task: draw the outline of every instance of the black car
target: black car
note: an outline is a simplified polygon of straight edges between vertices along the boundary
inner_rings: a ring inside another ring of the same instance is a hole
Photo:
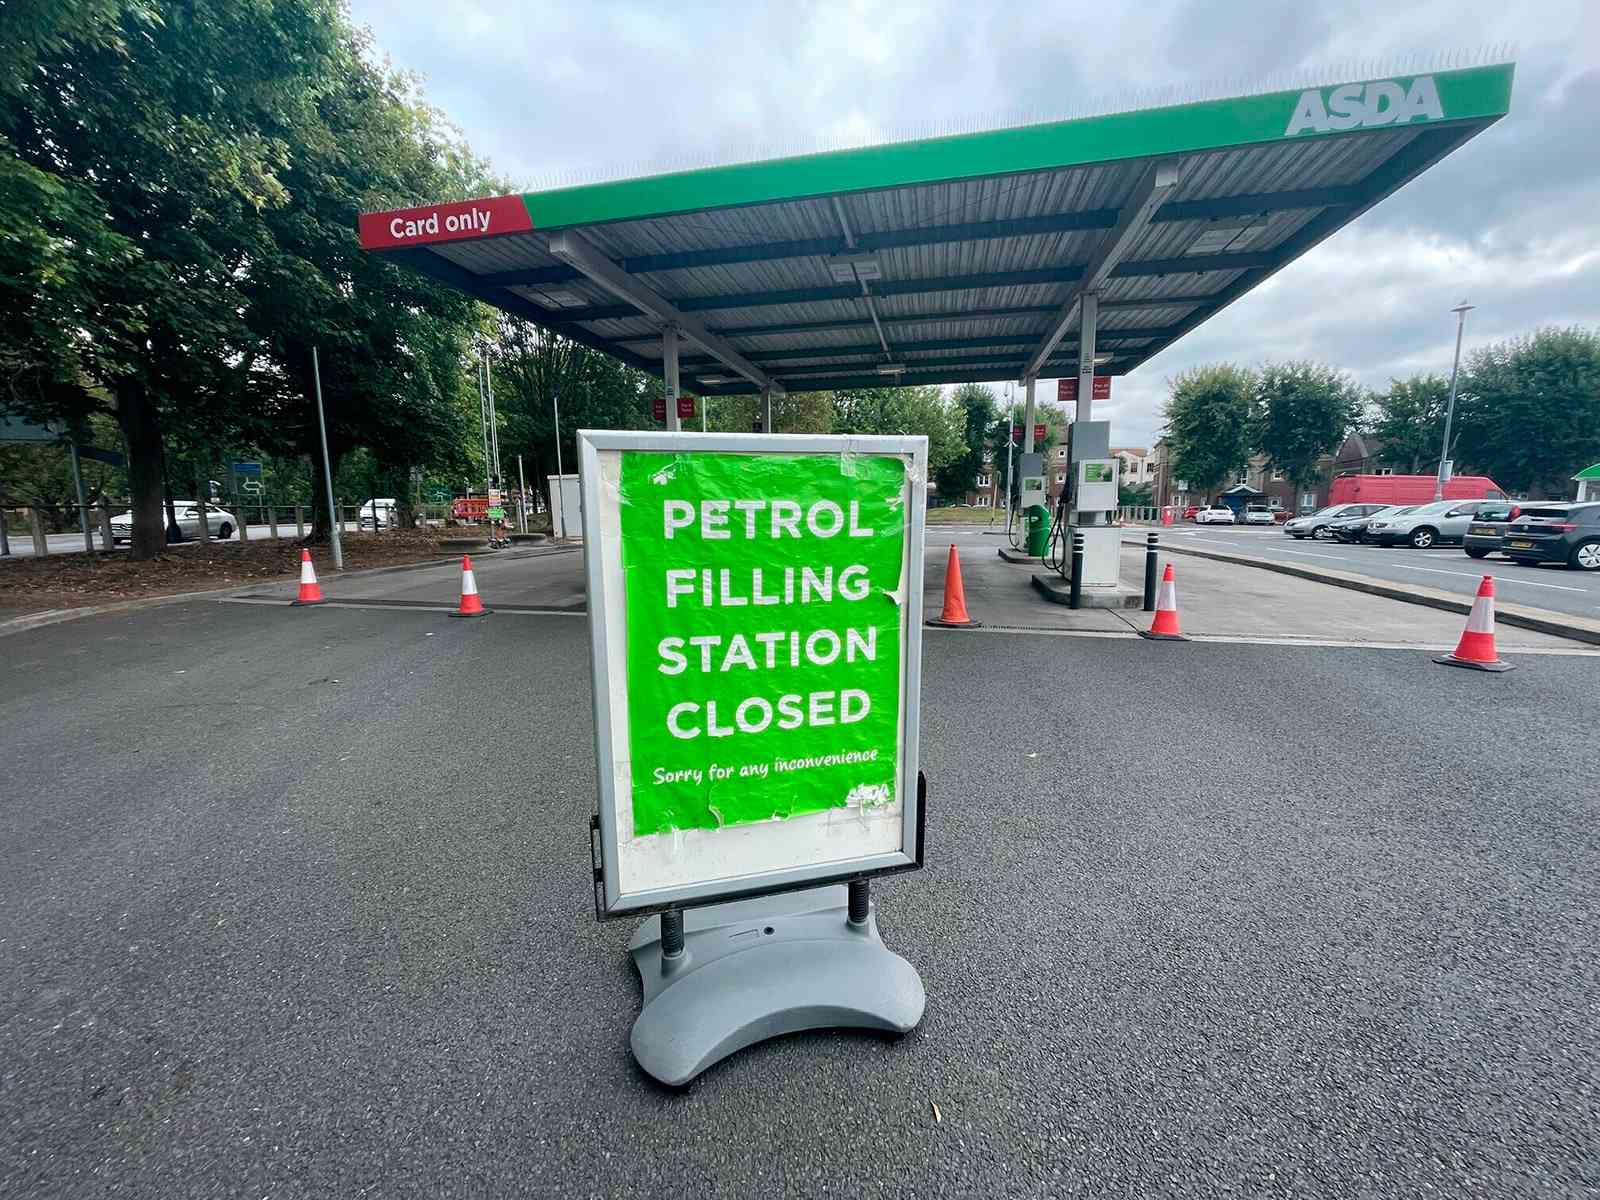
[[[1509,558],[1522,565],[1555,562],[1565,563],[1577,569],[1591,571],[1600,570],[1600,503],[1546,505],[1520,514],[1507,528],[1500,549]]]
[[[1546,505],[1539,503],[1505,501],[1492,507],[1479,508],[1463,537],[1463,548],[1469,557],[1480,559],[1500,549],[1508,526],[1522,515],[1534,515]]]

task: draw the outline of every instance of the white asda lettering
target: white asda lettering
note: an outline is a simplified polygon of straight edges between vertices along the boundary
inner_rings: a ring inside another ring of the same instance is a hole
[[[435,212],[420,220],[412,220],[397,216],[390,221],[389,228],[390,236],[396,239],[406,239],[427,236],[436,236],[440,233],[441,223],[439,212]],[[486,209],[472,209],[467,212],[445,216],[442,227],[448,233],[465,232],[486,233],[490,226],[491,213]]]
[[[1343,131],[1363,127],[1376,127],[1392,124],[1403,125],[1415,119],[1441,120],[1444,116],[1434,77],[1418,76],[1407,89],[1394,81],[1341,85],[1331,89],[1309,90],[1302,93],[1287,127],[1285,137],[1307,132]]]

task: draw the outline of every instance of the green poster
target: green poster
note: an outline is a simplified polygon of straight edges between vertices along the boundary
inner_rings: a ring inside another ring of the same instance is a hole
[[[894,803],[901,720],[901,645],[906,471],[904,460],[891,456],[625,452],[620,456],[620,520],[627,635],[628,750],[632,763],[634,836],[785,818],[833,808],[868,808]]]

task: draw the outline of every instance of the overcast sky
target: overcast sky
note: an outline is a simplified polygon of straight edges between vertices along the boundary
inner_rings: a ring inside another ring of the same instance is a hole
[[[1600,325],[1600,7],[1598,0],[1397,0],[1286,4],[1281,0],[1149,0],[1135,8],[1104,3],[987,5],[964,0],[874,0],[870,3],[539,2],[418,4],[412,0],[353,0],[353,13],[397,66],[424,76],[426,95],[465,132],[472,146],[517,186],[548,185],[557,176],[712,158],[726,161],[921,124],[939,126],[1030,111],[1057,112],[1154,88],[1226,78],[1258,79],[1289,70],[1512,42],[1518,69],[1510,116],[1116,385],[1109,416],[1116,445],[1151,445],[1169,378],[1195,362],[1307,357],[1337,364],[1375,388],[1394,375],[1449,369],[1455,325],[1448,309],[1465,297],[1480,307],[1469,316],[1467,347],[1550,324]]]

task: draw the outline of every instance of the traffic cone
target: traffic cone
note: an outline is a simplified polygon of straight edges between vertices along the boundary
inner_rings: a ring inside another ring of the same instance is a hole
[[[1481,580],[1466,627],[1454,653],[1433,658],[1435,663],[1491,672],[1502,672],[1514,669],[1514,665],[1498,658],[1494,630],[1494,597],[1493,576],[1485,575]]]
[[[951,543],[946,574],[943,611],[938,618],[928,618],[926,623],[934,626],[960,628],[977,628],[981,624],[970,618],[966,606],[958,551],[955,545]]]
[[[450,617],[479,617],[489,615],[491,611],[484,606],[479,595],[470,556],[464,555],[462,566],[462,580],[460,602],[458,609],[450,613]]]
[[[317,580],[309,550],[302,549],[301,574],[297,598],[291,602],[292,606],[303,606],[324,603],[324,598]]]
[[[1190,640],[1181,634],[1176,599],[1175,574],[1173,566],[1169,561],[1165,568],[1157,596],[1156,612],[1151,628],[1147,631],[1140,631],[1140,636],[1153,640]]]

